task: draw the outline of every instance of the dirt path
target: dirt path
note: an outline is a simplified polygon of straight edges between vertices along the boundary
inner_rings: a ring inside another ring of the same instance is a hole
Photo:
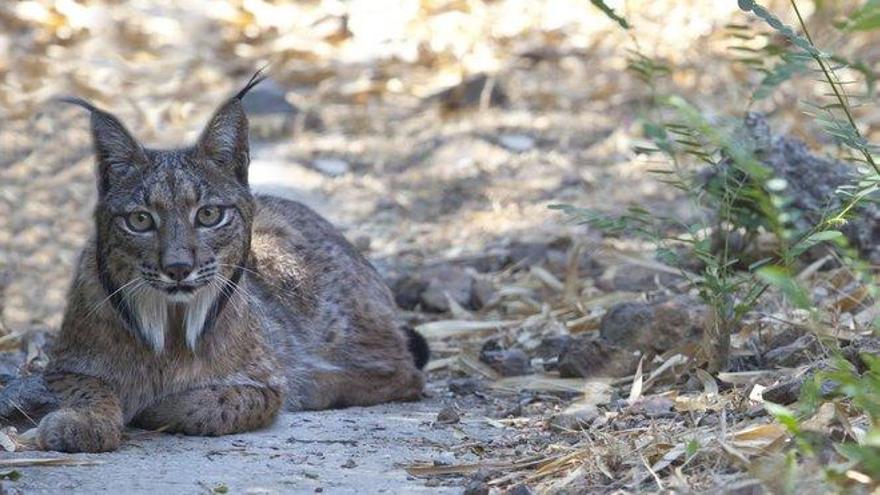
[[[224,493],[223,486],[231,493],[420,493],[459,493],[462,488],[454,486],[426,486],[425,481],[409,476],[403,466],[418,462],[467,462],[467,455],[456,455],[453,447],[465,436],[480,441],[489,441],[501,431],[477,419],[466,419],[453,427],[433,424],[442,403],[436,399],[416,403],[305,413],[283,413],[271,429],[252,433],[214,438],[184,437],[128,429],[129,438],[119,451],[107,454],[61,455],[49,452],[4,454],[0,459],[27,458],[62,458],[74,461],[98,463],[93,465],[20,468],[21,478],[14,482],[4,482],[5,488],[30,493],[126,493]]]

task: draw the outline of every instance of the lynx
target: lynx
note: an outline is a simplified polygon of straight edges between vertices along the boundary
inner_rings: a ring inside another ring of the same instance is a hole
[[[264,78],[257,73],[245,87],[217,110],[194,146],[169,151],[143,147],[113,115],[77,98],[66,100],[88,109],[98,172],[98,201],[94,213],[95,231],[82,252],[68,296],[66,312],[45,373],[46,384],[59,398],[62,406],[44,417],[37,427],[37,444],[48,451],[97,452],[117,449],[125,425],[193,435],[221,435],[261,428],[272,422],[282,405],[291,410],[314,410],[421,398],[424,381],[422,370],[428,356],[428,346],[418,333],[400,328],[390,292],[375,269],[324,218],[297,202],[252,193],[248,184],[249,146],[247,121],[241,99]]]

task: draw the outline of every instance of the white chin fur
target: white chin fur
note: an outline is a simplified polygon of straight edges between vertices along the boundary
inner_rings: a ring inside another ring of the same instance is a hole
[[[165,345],[165,338],[169,321],[171,305],[184,305],[185,309],[183,322],[187,346],[194,351],[203,330],[205,321],[218,293],[216,289],[210,286],[201,288],[194,293],[187,294],[181,293],[171,295],[151,288],[139,291],[130,298],[130,305],[137,319],[143,335],[156,354],[163,352]]]

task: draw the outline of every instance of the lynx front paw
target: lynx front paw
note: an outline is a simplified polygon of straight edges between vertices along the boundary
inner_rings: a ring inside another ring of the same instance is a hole
[[[51,413],[43,418],[37,429],[37,445],[44,450],[67,452],[104,452],[114,450],[119,446],[121,438],[121,432],[111,419],[103,419],[98,416],[69,409],[62,409]]]

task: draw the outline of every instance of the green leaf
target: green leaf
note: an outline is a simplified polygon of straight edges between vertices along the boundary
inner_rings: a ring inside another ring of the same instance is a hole
[[[627,29],[630,27],[628,23],[624,18],[620,16],[610,7],[601,0],[590,0],[593,5],[601,10],[608,17],[612,20],[618,23],[622,28]]]
[[[15,481],[19,480],[22,476],[20,472],[16,470],[12,470],[5,472],[0,472],[0,479],[5,480]]]
[[[770,414],[774,416],[777,421],[788,429],[791,434],[798,435],[800,432],[800,428],[798,419],[795,416],[793,412],[784,406],[769,402],[765,402],[764,407]]]
[[[780,290],[790,301],[793,304],[799,308],[806,309],[810,308],[811,304],[810,298],[804,290],[785,268],[775,265],[760,268],[756,273],[759,278]]]
[[[816,232],[794,245],[791,250],[792,256],[797,257],[807,251],[814,246],[822,242],[829,241],[833,241],[845,238],[842,232],[835,230],[826,230],[824,231]]]

